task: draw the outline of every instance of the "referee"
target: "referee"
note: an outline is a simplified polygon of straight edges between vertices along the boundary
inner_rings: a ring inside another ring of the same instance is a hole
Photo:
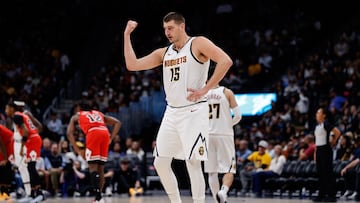
[[[312,201],[317,202],[336,202],[336,183],[335,176],[333,173],[333,157],[332,146],[336,145],[337,140],[340,136],[340,132],[339,129],[330,124],[327,119],[327,115],[324,108],[319,108],[316,113],[316,117],[317,125],[314,132],[315,136],[316,151],[315,156],[316,165],[317,171],[319,178],[319,192],[317,197]]]

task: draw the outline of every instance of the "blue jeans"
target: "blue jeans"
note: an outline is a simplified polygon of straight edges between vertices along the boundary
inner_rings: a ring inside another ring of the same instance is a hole
[[[261,196],[262,194],[263,185],[264,185],[266,179],[277,177],[279,177],[280,176],[276,173],[272,171],[261,171],[253,174],[253,194],[254,192],[257,196]]]

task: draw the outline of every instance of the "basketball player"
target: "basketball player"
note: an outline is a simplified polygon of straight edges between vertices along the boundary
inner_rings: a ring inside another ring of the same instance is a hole
[[[335,127],[327,121],[327,113],[324,108],[319,108],[316,113],[316,117],[317,125],[314,132],[315,137],[316,151],[316,162],[317,174],[319,174],[319,192],[317,197],[312,201],[317,202],[336,202],[336,178],[333,172],[333,153],[332,146],[335,146],[339,137],[341,133],[337,127]]]
[[[36,161],[40,156],[40,152],[42,144],[42,139],[38,133],[38,129],[42,129],[41,123],[29,112],[24,110],[25,103],[20,101],[11,101],[6,105],[5,114],[11,118],[13,122],[14,132],[14,152],[15,164],[18,168],[21,175],[26,192],[27,195],[34,199],[38,201],[44,200],[44,196],[40,188],[41,184],[39,175],[36,169]],[[28,190],[29,182],[30,184],[30,196]]]
[[[9,195],[14,177],[14,173],[12,169],[13,155],[13,132],[2,125],[0,125],[0,179],[0,201],[9,199]]]
[[[227,202],[227,193],[232,184],[236,170],[235,147],[233,125],[236,125],[242,118],[240,110],[234,96],[234,93],[229,89],[223,86],[219,86],[207,92],[207,99],[209,106],[209,117],[210,121],[209,138],[209,146],[208,161],[204,161],[204,168],[206,173],[208,173],[208,181],[210,189],[216,202],[222,203]],[[219,184],[218,173],[223,174],[221,190],[219,191],[220,186]],[[234,117],[230,114],[232,110]]]
[[[163,19],[163,26],[165,34],[171,44],[166,47],[156,49],[148,55],[138,59],[133,49],[131,39],[131,34],[138,25],[135,21],[128,21],[127,25],[124,31],[124,51],[126,66],[128,70],[133,71],[146,70],[154,68],[162,64],[163,70],[163,80],[167,104],[166,110],[156,138],[156,146],[154,150],[154,165],[160,177],[162,183],[171,203],[180,203],[181,201],[177,180],[174,173],[171,168],[171,163],[173,158],[185,160],[190,179],[192,196],[194,203],[203,203],[205,200],[205,182],[201,166],[201,160],[207,160],[209,123],[208,112],[208,106],[205,95],[211,88],[215,87],[224,76],[232,64],[232,61],[226,53],[207,38],[201,36],[195,37],[190,37],[185,30],[185,20],[183,16],[176,12],[170,12]],[[214,61],[216,65],[214,73],[206,84],[210,60]]]
[[[67,131],[67,135],[69,140],[72,145],[74,150],[77,154],[81,154],[80,150],[76,143],[74,136],[77,121],[78,122],[80,129],[85,133],[86,137],[86,148],[85,157],[88,163],[91,181],[92,186],[96,195],[95,194],[95,198],[94,203],[103,203],[104,201],[101,194],[104,184],[104,166],[108,156],[108,150],[111,139],[112,141],[118,133],[121,126],[121,122],[117,119],[113,117],[105,115],[98,111],[90,109],[87,104],[80,104],[80,110],[77,114],[73,115],[68,125]],[[106,125],[112,126],[111,138],[108,129]]]

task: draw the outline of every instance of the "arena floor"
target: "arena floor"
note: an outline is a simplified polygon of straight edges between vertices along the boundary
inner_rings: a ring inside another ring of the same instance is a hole
[[[116,195],[112,197],[104,197],[105,203],[169,203],[168,198],[163,191],[154,191],[156,192],[146,194],[145,196],[135,197],[129,197],[125,195]],[[311,199],[307,198],[303,199],[297,197],[289,198],[287,197],[261,198],[241,197],[229,196],[228,199],[228,203],[240,203],[238,202],[247,203],[306,203],[312,203]],[[85,202],[91,203],[93,199],[92,197],[80,198],[68,197],[66,198],[50,198],[45,200],[44,202],[49,203],[87,203]],[[191,203],[193,202],[189,193],[181,191],[183,203]],[[212,203],[214,202],[211,196],[207,193],[206,199],[206,203]],[[354,201],[338,200],[338,203],[344,202],[356,202]],[[15,203],[14,199],[11,203]]]
[[[105,203],[169,203],[169,201],[166,196],[146,196],[144,197],[109,197],[105,198]],[[240,198],[238,198],[232,197],[228,198],[228,203],[248,202],[249,203],[311,203],[313,202],[309,199],[290,199],[270,198],[269,199],[263,198],[259,199],[253,198]],[[62,199],[58,198],[53,198],[55,199],[48,199],[44,202],[55,203],[55,202],[70,203],[82,203],[86,202],[90,203],[92,200],[92,198],[66,198]],[[182,198],[183,202],[184,203],[192,203],[192,201],[191,197],[187,196]],[[209,202],[210,203],[214,202],[211,197],[207,197],[206,200],[207,203]],[[355,202],[353,201],[338,201],[338,203],[341,202]]]

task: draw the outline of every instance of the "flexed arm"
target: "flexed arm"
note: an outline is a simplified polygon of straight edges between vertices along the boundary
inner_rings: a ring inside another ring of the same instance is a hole
[[[162,58],[165,52],[166,48],[163,48],[157,49],[148,55],[138,59],[133,48],[131,40],[131,33],[134,31],[138,24],[136,21],[129,20],[125,29],[124,34],[124,54],[126,66],[127,69],[131,71],[135,71],[151,69],[161,65],[162,61]]]

